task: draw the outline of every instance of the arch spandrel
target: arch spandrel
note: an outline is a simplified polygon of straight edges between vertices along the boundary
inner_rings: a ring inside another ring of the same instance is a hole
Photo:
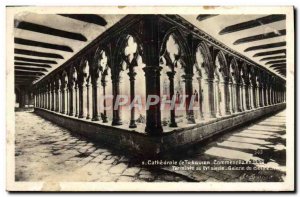
[[[232,81],[233,82],[237,83],[239,80],[239,69],[237,61],[235,58],[233,58],[230,63],[229,68],[229,74]]]
[[[191,49],[186,41],[186,37],[185,35],[180,29],[173,27],[168,30],[163,36],[160,46],[160,57],[162,56],[166,58],[167,63],[171,63],[169,64],[175,63],[168,57],[167,48],[167,44],[170,38],[172,37],[178,46],[179,50],[179,52],[175,58],[184,67],[186,73],[192,74],[192,68],[194,64],[194,57]]]
[[[143,53],[144,55],[143,48],[143,43],[138,33],[132,30],[126,30],[122,32],[121,31],[119,37],[112,46],[112,50],[111,52],[112,56],[110,57],[112,61],[111,62],[114,67],[118,69],[119,69],[123,61],[126,61],[126,63],[130,63],[125,56],[125,48],[127,47],[128,43],[128,39],[133,39],[133,43],[134,41],[137,45],[137,48],[135,53],[133,59],[137,59],[138,55],[142,56],[143,59]]]
[[[212,58],[208,45],[203,41],[198,44],[197,49],[195,55],[195,59],[196,63],[200,69],[201,71],[202,77],[207,76],[205,77],[210,78],[212,79],[214,75],[213,63]]]
[[[224,51],[219,51],[217,55],[216,56],[215,61],[214,59],[215,72],[218,76],[219,80],[223,81],[227,81],[228,79],[228,64],[224,53],[222,52]]]

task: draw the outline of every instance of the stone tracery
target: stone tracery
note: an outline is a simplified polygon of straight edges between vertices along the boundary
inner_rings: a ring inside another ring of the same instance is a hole
[[[157,27],[147,17],[138,22],[146,26],[131,34],[126,31],[120,31],[121,36],[112,36],[97,42],[95,46],[78,56],[79,61],[74,61],[69,63],[52,75],[34,85],[33,89],[35,96],[35,107],[45,109],[80,118],[90,119],[94,121],[100,121],[114,125],[126,125],[130,128],[136,128],[142,121],[146,132],[155,134],[163,131],[162,127],[179,127],[178,122],[184,122],[190,124],[251,110],[285,101],[285,81],[262,68],[249,62],[241,57],[231,53],[219,46],[210,42],[200,35],[191,35],[188,28],[176,29],[170,23],[162,28],[161,35],[151,34]],[[143,106],[148,95],[156,95],[161,96],[166,95],[168,100],[174,97],[175,104],[185,96],[186,105],[183,111],[172,109],[161,112],[159,104],[151,109],[141,109],[134,107],[127,111],[121,107],[114,109],[106,109],[107,106],[113,106],[117,102],[116,97],[121,94],[125,94],[130,98],[125,106],[133,102],[137,95],[141,95]],[[193,110],[187,107],[192,102]],[[112,100],[105,97],[112,94]],[[136,29],[134,25],[126,29]],[[161,121],[168,122],[162,125]],[[192,41],[193,45],[187,45]]]

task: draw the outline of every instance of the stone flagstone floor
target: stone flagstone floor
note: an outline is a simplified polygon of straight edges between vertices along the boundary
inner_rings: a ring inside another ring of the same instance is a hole
[[[209,161],[210,163],[209,167],[214,168],[213,170],[183,170],[169,166],[165,166],[164,169],[169,171],[178,173],[189,177],[198,181],[216,181],[231,182],[235,181],[250,182],[258,182],[262,181],[269,182],[275,182],[284,181],[286,174],[286,111],[284,110],[270,117],[257,121],[250,125],[213,137],[205,142],[196,145],[183,152],[185,153],[177,153],[177,160],[202,161]],[[231,169],[220,170],[221,166],[229,167],[229,165],[220,164],[219,161],[261,161],[264,163],[242,165],[236,164],[230,165]],[[250,166],[250,170],[235,170]],[[170,158],[174,159],[174,154]],[[182,157],[179,155],[185,155]]]
[[[69,131],[54,124],[36,115],[32,112],[16,112],[16,127],[15,156],[16,166],[15,181],[95,181],[106,182],[114,181],[123,182],[130,182],[135,181],[139,182],[162,181],[166,182],[173,181],[187,181],[188,179],[180,175],[177,175],[171,172],[167,172],[156,170],[152,170],[141,167],[135,164],[135,158],[132,156],[124,155],[109,150],[93,143],[80,136],[72,135]]]
[[[228,182],[233,181],[283,181],[285,177],[285,147],[286,143],[285,134],[285,110],[273,116],[259,121],[247,126],[225,134],[214,137],[209,140],[200,143],[188,149],[165,158],[167,160],[211,161],[238,160],[260,159],[264,161],[263,167],[271,167],[273,170],[257,170],[253,171],[225,170],[220,171],[215,169],[206,171],[184,170],[176,170],[171,166],[167,166],[155,168],[149,168],[139,165],[140,164],[135,157],[111,150],[89,141],[83,137],[72,134],[67,130],[56,125],[38,116],[32,112],[24,111],[16,112],[16,147],[15,151],[16,171],[15,177],[16,181],[92,181],[107,182],[111,181],[124,182],[150,182],[154,181],[161,182],[198,181],[224,181]],[[222,165],[214,164],[214,168]],[[236,165],[232,167],[240,167],[240,165]]]

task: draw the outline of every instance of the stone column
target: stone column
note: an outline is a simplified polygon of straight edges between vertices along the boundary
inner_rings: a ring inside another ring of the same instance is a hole
[[[160,73],[161,69],[159,60],[160,56],[159,33],[158,35],[159,29],[159,15],[145,15],[144,19],[144,25],[142,30],[143,34],[143,41],[145,44],[143,48],[144,55],[143,59],[146,65],[143,69],[145,73],[146,83],[146,100],[152,101],[155,99],[152,97],[157,97],[160,99]],[[150,106],[146,110],[146,125],[145,132],[152,136],[157,135],[161,135],[163,129],[161,123],[161,110],[160,101],[159,102]]]
[[[35,108],[39,107],[39,106],[40,98],[39,100],[40,96],[40,92],[39,91],[35,91],[34,94],[34,106]]]
[[[208,89],[207,90],[208,94],[206,95],[208,96],[207,99],[208,113],[208,117],[211,118],[216,118],[215,108],[214,97],[214,79],[205,79],[204,82],[205,82]]]
[[[226,104],[227,102],[227,108],[226,106],[227,111],[226,114],[232,114],[233,112],[233,105],[232,90],[232,83],[233,82],[229,81],[227,87],[228,92],[227,90],[228,95],[227,93],[227,99],[228,97]]]
[[[253,87],[253,86],[251,82],[250,82],[249,86],[249,90],[247,91],[249,91],[250,99],[250,109],[254,109],[255,108],[254,103]]]
[[[170,85],[169,89],[170,93],[170,98],[172,103],[171,106],[173,106],[173,103],[175,99],[173,99],[174,95],[174,76],[176,72],[174,71],[169,71],[171,72],[167,72],[168,77],[169,79]],[[177,127],[177,124],[175,118],[175,108],[171,107],[170,110],[170,122],[169,127]]]
[[[268,107],[269,103],[269,88],[270,87],[266,86],[266,104]]]
[[[43,102],[41,106],[41,107],[45,109],[46,107],[46,94],[45,89],[44,87],[42,91],[44,92],[42,92],[43,98],[42,102],[43,100]]]
[[[78,118],[82,118],[84,117],[83,114],[84,101],[83,88],[83,84],[84,80],[78,80],[78,88],[79,96],[78,94],[79,100],[79,107]]]
[[[74,86],[75,90],[75,117],[78,117],[79,112],[77,111],[79,111],[78,106],[78,84],[79,83],[75,82],[75,88]]]
[[[236,88],[236,83],[234,82],[232,82],[231,91],[232,106],[232,112],[235,113],[236,113],[238,108],[237,106],[236,95],[237,95],[236,90],[237,86]]]
[[[44,90],[44,109],[47,109],[47,87],[44,87],[43,92]]]
[[[38,94],[36,90],[34,93],[34,106],[35,108],[38,107],[38,102],[39,102],[38,98],[39,96],[39,92]]]
[[[117,97],[120,93],[120,87],[121,77],[119,76],[114,76],[116,77],[112,78],[113,88],[112,86],[113,90],[113,116],[112,125],[122,125],[121,116],[120,106],[115,106],[116,104],[116,99]]]
[[[267,94],[266,88],[268,87],[264,86],[264,93],[263,91],[264,99],[264,106],[267,106],[267,98],[266,94]]]
[[[252,91],[253,99],[252,97],[253,101],[253,108],[257,108],[257,101],[256,90],[256,86],[254,83],[252,86]]]
[[[103,123],[107,123],[108,122],[107,118],[106,103],[106,97],[105,99],[106,95],[106,79],[105,81],[106,75],[103,75],[101,79],[101,83],[103,90],[103,99],[104,97],[103,101],[103,105],[104,109],[103,110],[103,114],[102,119]]]
[[[47,94],[45,86],[43,89],[43,108],[46,109],[47,107]]]
[[[277,102],[276,97],[276,92],[277,92],[276,88],[274,88],[274,104],[278,103]]]
[[[274,104],[272,102],[272,90],[270,85],[269,88],[269,105],[270,105]]]
[[[273,91],[274,97],[274,104],[276,104],[276,88],[274,88],[274,93]]]
[[[42,108],[43,100],[43,92],[40,90],[38,97],[39,95],[38,100],[38,101],[37,105],[41,108]]]
[[[250,100],[249,89],[249,85],[247,84],[245,84],[244,88],[244,92],[245,96],[244,94],[245,101],[246,107],[245,105],[246,109],[246,110],[250,110],[251,109],[250,106]]]
[[[213,99],[214,107],[214,111],[216,115],[216,117],[221,116],[220,107],[220,95],[219,80],[214,79],[213,86],[214,90],[213,88]]]
[[[55,92],[55,88],[54,83],[53,81],[51,84],[51,111],[55,111],[55,94],[54,96]]]
[[[42,88],[41,92],[42,90],[41,94],[42,98],[41,103],[40,103],[42,108],[45,108],[45,95],[44,88]]]
[[[271,86],[269,86],[268,89],[268,104],[271,105],[273,104],[272,99],[272,93]]]
[[[40,92],[38,91],[37,90],[34,94],[34,106],[35,108],[39,107],[39,103],[40,99],[39,101],[40,96]]]
[[[202,106],[203,114],[205,119],[211,118],[211,111],[210,111],[211,109],[209,99],[210,95],[209,97],[209,92],[208,85],[209,87],[209,82],[208,80],[210,79],[202,79],[203,83],[202,87],[203,89],[203,93],[202,91],[200,97],[202,97]]]
[[[70,104],[69,99],[70,101],[69,96],[70,96],[69,93],[69,89],[68,85],[69,87],[69,83],[66,88],[66,98],[65,96],[66,100],[66,106],[65,104],[66,109],[65,109],[67,116],[69,114]]]
[[[192,107],[190,108],[190,104],[193,106],[191,102],[195,102],[191,100],[193,93],[192,79],[193,75],[189,74],[185,74],[184,77],[185,82],[185,86],[186,102],[185,101],[186,107],[186,113],[187,123],[190,124],[195,124],[194,114],[193,111]]]
[[[241,91],[240,83],[237,83],[235,84],[236,88],[236,92],[235,90],[236,96],[236,103],[237,109],[236,107],[236,112],[240,112],[242,111],[241,96],[240,89]]]
[[[272,103],[275,104],[276,104],[275,101],[275,95],[274,91],[275,93],[275,88],[273,86],[272,95]]]
[[[40,108],[43,108],[44,100],[44,94],[43,89],[41,89],[40,96],[39,104]]]
[[[244,90],[244,85],[242,81],[240,84],[240,103],[241,111],[245,111],[246,110],[245,107]]]
[[[90,86],[89,82],[89,78],[86,82],[86,94],[87,104],[86,108],[87,106],[86,111],[86,119],[90,119],[90,96],[89,93],[90,95],[89,91],[90,93],[89,89],[90,87],[88,86]]]
[[[254,108],[253,93],[253,87],[251,81],[248,86],[248,90],[250,97],[249,95],[250,100],[249,103],[250,109],[253,109]]]
[[[249,100],[248,89],[248,85],[244,83],[243,86],[243,98],[244,110],[246,110],[244,111],[249,110]]]
[[[36,98],[35,107],[37,107],[41,108],[42,104],[42,91],[41,93],[40,89],[36,95]]]
[[[45,96],[44,105],[44,109],[47,109],[48,107],[48,87],[49,86],[45,85],[44,90],[44,98]]]
[[[44,97],[43,104],[43,108],[46,109],[47,107],[47,91],[46,87],[43,87],[43,93]]]
[[[71,116],[75,115],[74,114],[74,102],[73,98],[74,90],[75,85],[73,81],[69,81],[69,85],[68,83],[69,87],[69,111],[68,115]]]
[[[256,92],[256,107],[259,108],[260,107],[260,103],[259,92],[259,84],[257,83],[255,88]]]
[[[263,108],[264,104],[264,88],[265,87],[261,86],[261,105]]]
[[[35,105],[33,106],[37,107],[41,106],[42,98],[42,94],[40,90],[36,92],[35,93]]]
[[[228,101],[229,99],[227,97],[228,93],[227,95],[228,89],[228,82],[224,82],[223,81],[219,82],[219,90],[221,95],[219,95],[220,103],[219,101],[220,109],[220,114],[221,116],[228,115],[230,114]]]
[[[149,65],[143,68],[144,72],[145,72],[146,82],[146,97],[148,100],[149,96],[158,96],[160,99],[160,75],[161,67],[159,67],[159,62],[157,61],[158,62],[153,62],[152,61],[153,65]],[[152,135],[156,135],[162,133],[163,129],[162,130],[161,119],[160,102],[159,102],[148,107],[150,108],[146,110],[146,127],[145,132],[146,132]],[[149,101],[153,102],[153,99],[149,99]]]
[[[61,104],[60,113],[64,114],[65,112],[65,91],[66,93],[65,89],[65,85],[63,81],[62,80],[61,87]]]
[[[45,100],[45,96],[44,89],[41,90],[41,94],[40,107],[43,108],[44,108]]]
[[[199,105],[200,119],[204,120],[202,119],[204,119],[203,110],[203,94],[202,89],[203,91],[202,78],[200,77],[197,78],[199,85]]]
[[[99,121],[98,104],[98,90],[97,92],[98,86],[98,81],[99,75],[97,71],[94,71],[96,72],[92,74],[92,111],[93,109],[92,114],[92,121]]]
[[[47,103],[48,101],[47,108],[49,110],[51,110],[51,87],[49,83],[48,90],[48,94]]]
[[[43,87],[42,91],[42,95],[43,99],[41,105],[41,107],[45,109],[46,107],[46,97],[45,88]]]
[[[41,93],[36,90],[33,94],[34,100],[34,106],[35,108],[38,107],[39,103],[41,99]]]
[[[59,80],[56,80],[56,87],[55,91],[56,97],[56,106],[55,111],[58,112],[60,111],[60,90],[59,86],[60,88]]]
[[[135,78],[136,74],[133,70],[132,65],[129,72],[128,72],[130,83],[130,103],[131,105],[133,101],[135,96]],[[137,127],[135,121],[135,109],[134,105],[132,106],[131,107],[131,114],[129,128],[135,128]]]

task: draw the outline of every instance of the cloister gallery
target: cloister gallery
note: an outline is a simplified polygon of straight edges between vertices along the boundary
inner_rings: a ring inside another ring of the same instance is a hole
[[[42,71],[46,68],[32,69],[28,72],[15,70],[16,89],[17,99],[21,108],[33,105],[35,113],[72,131],[112,145],[118,145],[138,152],[156,154],[172,149],[189,145],[207,138],[215,134],[241,125],[268,114],[276,112],[285,108],[285,99],[286,83],[283,69],[278,69],[279,75],[242,54],[230,48],[210,35],[201,30],[181,16],[175,15],[127,15],[98,36],[82,49],[46,75]],[[24,22],[19,22],[16,28],[29,30]],[[15,49],[15,54],[26,54],[24,50]],[[43,52],[36,52],[32,55],[44,56]],[[26,84],[27,77],[31,80]]]

